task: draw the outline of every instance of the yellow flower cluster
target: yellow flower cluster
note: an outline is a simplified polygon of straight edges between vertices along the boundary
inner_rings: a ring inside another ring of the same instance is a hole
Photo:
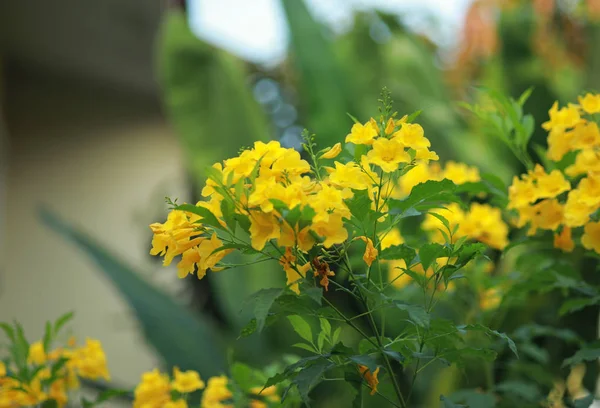
[[[459,205],[455,203],[451,203],[446,206],[446,208],[433,210],[432,212],[442,216],[448,220],[451,230],[457,228],[453,236],[454,240],[464,237],[484,243],[489,246],[501,250],[508,244],[508,227],[502,218],[502,213],[500,209],[491,206],[487,204],[472,203],[468,211],[463,211]],[[425,230],[432,232],[432,238],[434,242],[443,243],[446,241],[442,231],[448,234],[441,220],[428,213],[421,227]]]
[[[168,374],[162,373],[157,369],[143,374],[141,377],[141,381],[134,390],[134,397],[133,408],[187,408],[186,395],[204,388],[205,384],[201,379],[198,373],[192,370],[183,372],[174,367],[172,380]]]
[[[101,378],[108,381],[110,378],[106,363],[106,358],[100,342],[96,340],[87,339],[85,345],[77,347],[71,338],[67,347],[62,347],[46,352],[41,341],[30,344],[27,362],[31,370],[36,372],[35,377],[27,383],[20,382],[12,377],[7,376],[7,370],[13,370],[17,367],[7,367],[0,361],[0,408],[12,408],[30,406],[41,404],[47,401],[54,401],[58,407],[64,407],[69,400],[68,391],[79,388],[79,378],[95,380]],[[57,370],[52,367],[62,359],[67,360],[65,364]]]
[[[178,368],[174,368],[172,379],[167,373],[161,373],[158,369],[142,374],[141,381],[134,390],[134,408],[188,408],[187,395],[199,390],[203,390],[200,408],[234,408],[233,394],[229,387],[229,379],[225,376],[216,376],[209,378],[206,384],[201,379],[199,374],[192,370],[182,372]],[[249,390],[250,398],[250,408],[268,408],[264,400],[275,402],[280,401],[275,385],[263,389],[259,387],[255,387]]]
[[[352,218],[347,202],[358,191],[367,191],[373,202],[372,207],[384,211],[384,202],[390,195],[384,195],[382,179],[387,178],[387,186],[398,180],[390,175],[410,163],[426,163],[439,157],[429,149],[430,143],[419,124],[409,123],[406,117],[399,120],[390,119],[381,129],[373,118],[365,124],[355,123],[345,142],[363,146],[365,153],[357,160],[334,161],[332,166],[319,166],[312,168],[294,149],[284,148],[276,141],[266,143],[256,142],[252,148],[242,151],[239,156],[215,164],[202,192],[205,200],[196,204],[209,210],[223,227],[227,225],[223,212],[224,205],[229,205],[237,216],[248,220],[251,247],[261,252],[271,240],[285,250],[280,259],[292,290],[298,291],[297,281],[312,269],[325,288],[329,277],[334,275],[325,265],[321,268],[303,257],[317,244],[327,248],[345,242],[349,237],[344,220]],[[151,255],[164,255],[164,264],[168,265],[177,256],[181,255],[177,274],[182,278],[196,271],[198,278],[204,277],[207,269],[218,270],[218,264],[232,249],[220,250],[224,244],[211,227],[204,224],[201,215],[175,209],[170,213],[165,223],[155,223],[150,226],[154,234]],[[344,149],[340,143],[321,152],[318,161],[335,159]],[[295,210],[298,216],[291,220],[284,215]]]
[[[554,246],[565,251],[572,251],[575,245],[572,236],[572,228],[584,227],[581,241],[584,247],[600,253],[600,223],[594,222],[590,218],[600,207],[600,131],[597,124],[590,115],[600,113],[600,95],[588,94],[579,98],[579,105],[571,104],[559,109],[556,102],[549,111],[550,119],[542,125],[545,130],[549,131],[547,156],[550,160],[559,161],[569,152],[576,152],[575,162],[563,171],[555,169],[547,173],[542,166],[538,165],[520,178],[515,177],[509,189],[509,208],[516,210],[519,216],[517,223],[518,228],[529,224],[528,235],[534,235],[538,229],[555,231]]]

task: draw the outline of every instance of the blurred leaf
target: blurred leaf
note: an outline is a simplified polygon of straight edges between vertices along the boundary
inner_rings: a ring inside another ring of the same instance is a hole
[[[458,326],[458,330],[466,330],[481,331],[485,333],[489,336],[494,336],[499,338],[507,342],[509,348],[518,359],[518,352],[515,344],[513,340],[504,333],[499,332],[491,329],[480,324],[468,324],[470,325]]]
[[[442,395],[441,397],[440,395],[440,402],[441,400],[443,404],[442,405],[443,408],[470,408],[470,407],[463,405],[457,404],[453,402],[448,398]]]
[[[256,321],[256,331],[261,332],[268,314],[274,302],[284,291],[282,288],[271,288],[269,289],[263,289],[253,294],[247,302],[253,304],[253,310]]]
[[[188,310],[178,304],[166,294],[155,288],[143,279],[138,273],[111,254],[84,233],[66,223],[48,210],[41,209],[41,215],[45,223],[63,237],[81,249],[96,263],[100,270],[123,296],[136,316],[147,341],[162,357],[169,370],[176,366],[184,370],[193,369],[206,378],[224,372],[225,364],[223,356],[223,339],[217,328],[208,321],[197,318]]]
[[[313,18],[304,0],[281,0],[289,26],[291,40],[290,49],[293,63],[299,76],[299,83],[296,87],[300,94],[301,112],[307,127],[316,133],[319,147],[331,146],[339,140],[340,136],[347,133],[353,123],[342,120],[347,112],[360,115],[355,107],[353,102],[357,97],[351,89],[351,85],[336,56],[331,41],[324,36],[325,28]]]
[[[595,343],[590,344],[579,350],[572,356],[564,360],[563,366],[570,366],[575,365],[584,361],[592,361],[597,360],[600,356],[600,341],[593,342]]]
[[[538,388],[534,385],[520,381],[506,381],[501,383],[496,386],[496,390],[505,394],[513,395],[518,397],[528,402],[538,402],[540,395]]]
[[[398,301],[394,302],[395,307],[399,309],[407,312],[410,320],[418,326],[428,328],[430,321],[430,316],[427,312],[422,306],[409,304],[405,304]]]

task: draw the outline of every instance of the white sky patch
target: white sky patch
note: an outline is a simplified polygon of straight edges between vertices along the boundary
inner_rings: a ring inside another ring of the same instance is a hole
[[[289,36],[284,13],[279,0],[188,0],[190,24],[194,32],[205,40],[253,62],[270,65],[280,62],[285,56]],[[457,41],[467,8],[473,0],[306,0],[314,16],[331,27],[336,32],[342,32],[351,28],[353,11],[358,10],[366,11],[376,9],[403,16],[404,23],[416,31],[426,33],[442,46],[450,46]]]

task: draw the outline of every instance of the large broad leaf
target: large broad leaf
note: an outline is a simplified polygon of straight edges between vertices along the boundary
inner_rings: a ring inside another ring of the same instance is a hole
[[[325,28],[313,19],[306,5],[304,0],[282,0],[283,5],[290,29],[292,60],[301,81],[297,86],[301,99],[301,109],[306,125],[317,134],[317,139],[320,147],[330,146],[339,141],[341,137],[347,133],[352,124],[346,116],[347,112],[361,116],[361,112],[357,112],[353,102],[359,99],[353,96],[350,82],[346,79],[346,73],[337,59],[331,41],[323,35]]]
[[[250,146],[257,140],[266,141],[271,138],[271,130],[265,114],[253,95],[248,83],[248,73],[243,61],[223,50],[213,47],[200,39],[190,30],[186,16],[182,11],[170,10],[164,16],[158,46],[157,68],[168,119],[172,123],[186,155],[187,164],[195,184],[200,188],[205,181],[205,168],[217,162],[237,155],[240,148]],[[240,302],[258,289],[283,285],[286,279],[278,263],[262,264],[241,267],[235,271],[213,274],[208,277],[215,293],[214,297],[233,332],[238,332],[251,317],[251,309],[240,313]],[[246,353],[250,356],[261,355],[259,339],[247,339],[240,346],[254,347],[256,354]],[[242,264],[248,259],[233,253],[228,259],[231,263]]]
[[[259,104],[254,98],[248,83],[248,73],[243,62],[236,57],[199,39],[190,30],[186,15],[182,11],[170,10],[165,14],[158,43],[158,73],[167,115],[183,145],[187,160],[196,182],[200,184],[204,177],[204,169],[213,163],[235,155],[242,146],[247,146],[258,140],[270,140],[270,131],[267,119]]]
[[[222,373],[226,366],[224,356],[224,341],[217,328],[208,321],[197,318],[189,310],[179,305],[166,294],[151,285],[130,267],[113,255],[87,235],[65,222],[48,210],[41,209],[41,215],[45,223],[56,232],[85,252],[97,265],[99,269],[123,296],[136,316],[147,341],[160,355],[169,369],[176,366],[184,370],[195,369],[205,378]]]

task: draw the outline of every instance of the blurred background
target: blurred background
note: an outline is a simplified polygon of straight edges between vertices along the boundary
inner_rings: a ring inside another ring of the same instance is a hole
[[[165,219],[165,195],[182,201],[197,201],[205,167],[259,140],[279,139],[286,146],[300,148],[300,132],[308,127],[323,147],[343,138],[352,124],[347,112],[364,121],[377,112],[377,99],[383,86],[390,90],[400,114],[423,110],[419,120],[442,160],[460,160],[508,180],[521,169],[509,152],[479,129],[455,101],[477,99],[472,87],[483,86],[517,96],[533,85],[535,89],[525,108],[536,117],[535,144],[546,145],[540,125],[553,101],[570,102],[583,90],[600,90],[600,0],[254,0],[186,0],[172,1],[109,0],[0,1],[0,321],[19,319],[32,340],[41,336],[44,322],[74,309],[73,335],[102,339],[116,386],[135,386],[141,373],[161,364],[197,367],[205,377],[226,370],[224,345],[234,347],[247,363],[259,366],[277,354],[286,334],[275,326],[259,336],[234,342],[249,317],[240,312],[239,300],[261,288],[282,286],[285,280],[277,265],[209,275],[207,279],[178,281],[174,270],[166,270],[149,255],[151,233],[148,224]]]

